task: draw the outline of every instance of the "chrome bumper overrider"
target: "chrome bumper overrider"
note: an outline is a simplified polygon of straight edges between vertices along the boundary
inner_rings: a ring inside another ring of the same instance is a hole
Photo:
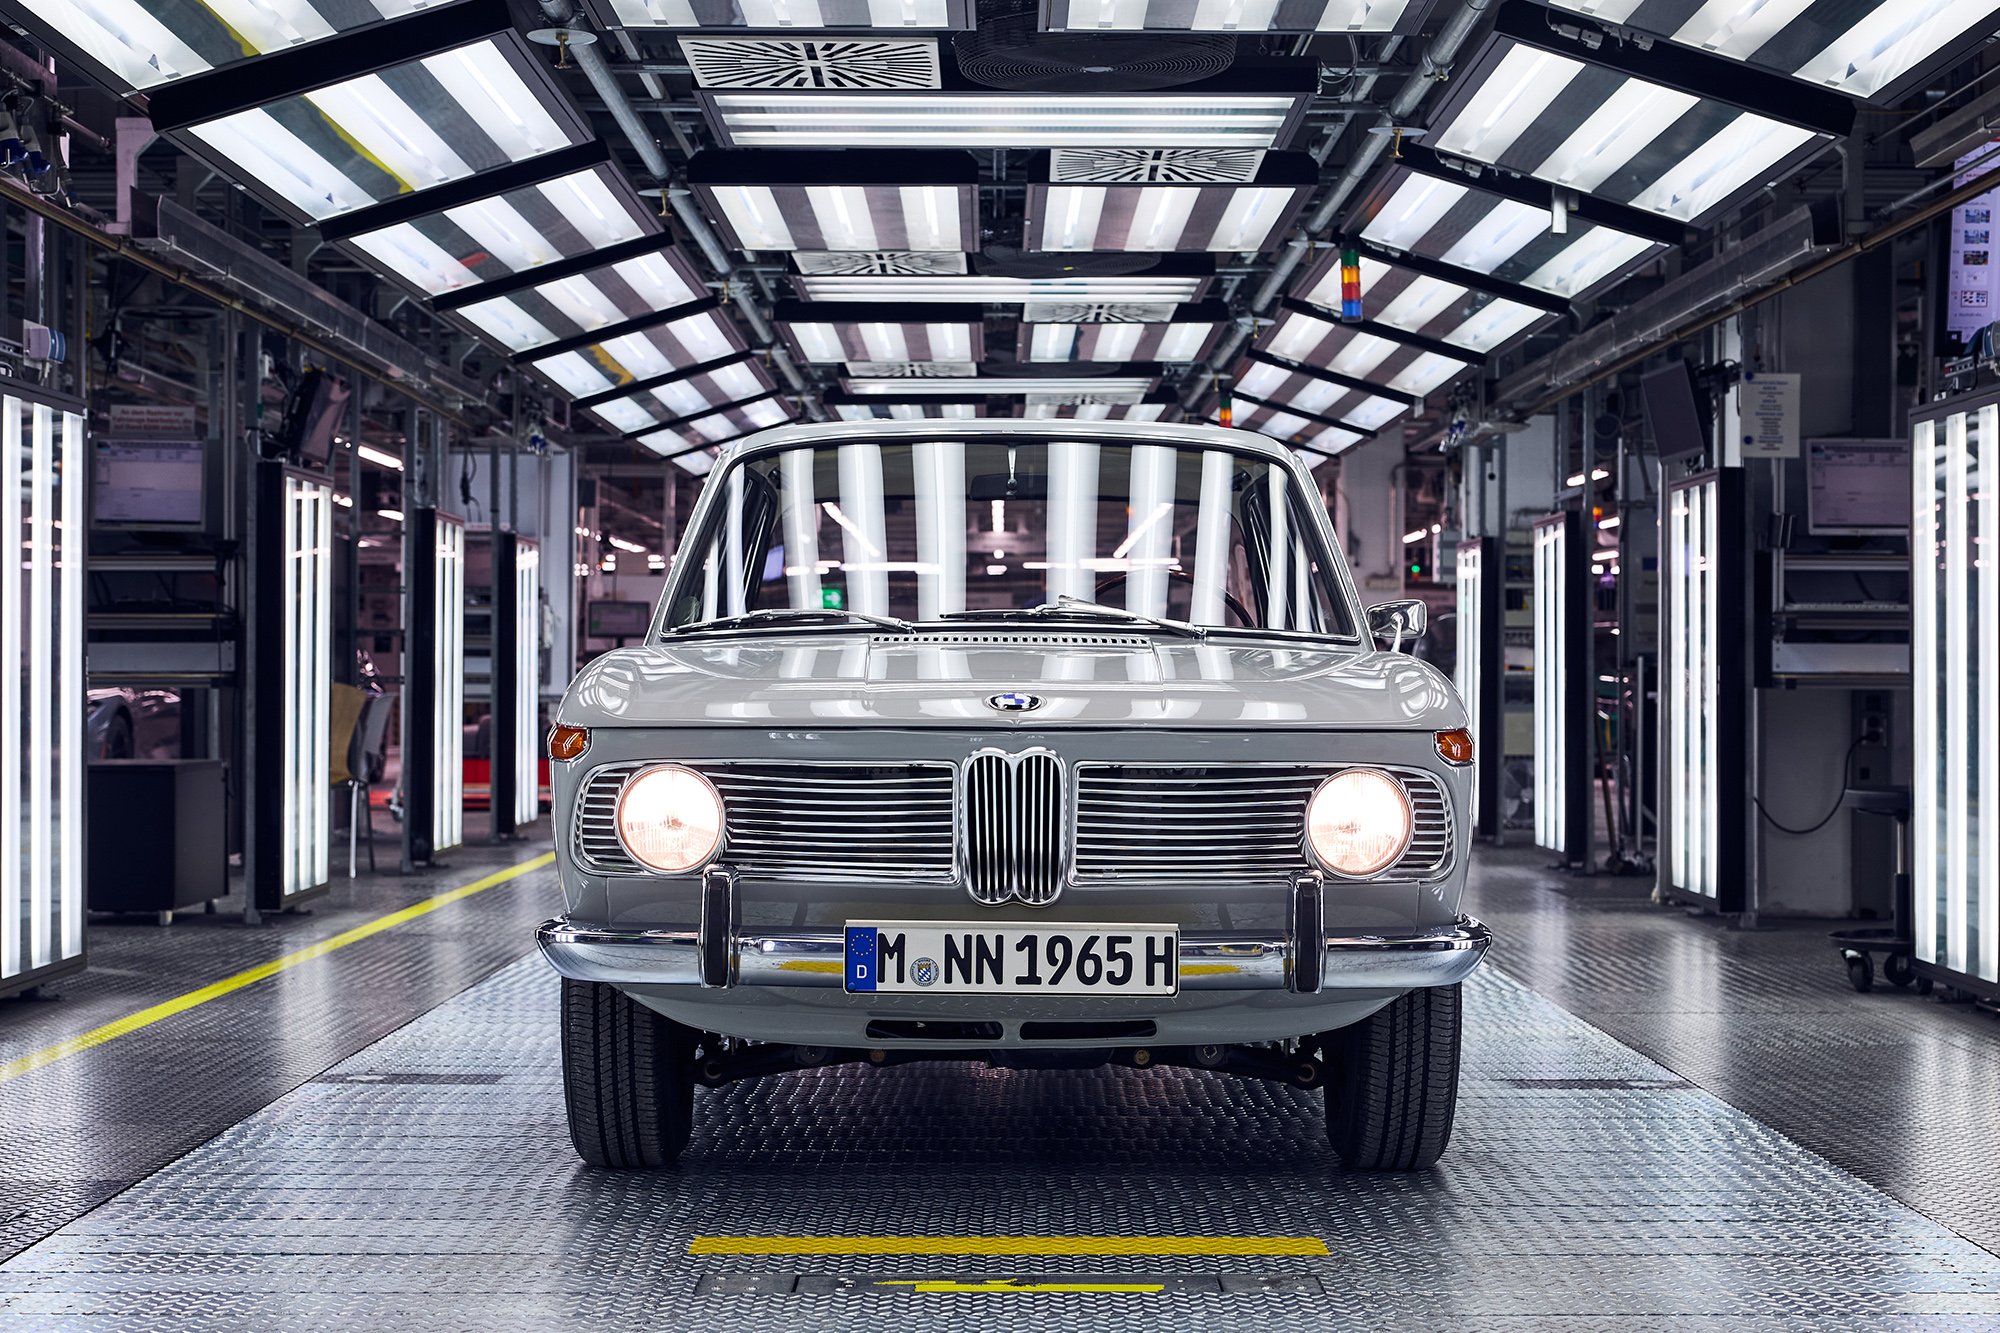
[[[557,972],[572,979],[624,986],[725,985],[840,988],[844,983],[844,938],[839,932],[732,932],[724,961],[712,952],[705,982],[701,933],[695,929],[656,930],[584,925],[559,917],[538,928],[540,950]],[[1322,966],[1315,990],[1399,990],[1455,984],[1475,969],[1492,937],[1482,922],[1462,915],[1451,928],[1407,936],[1325,934]],[[1183,934],[1179,945],[1182,990],[1296,989],[1293,945],[1289,939]]]

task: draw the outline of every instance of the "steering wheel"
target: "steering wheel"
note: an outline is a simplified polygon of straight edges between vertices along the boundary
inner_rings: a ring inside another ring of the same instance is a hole
[[[1243,628],[1256,628],[1255,618],[1235,596],[1223,589],[1222,596],[1227,611],[1234,616]],[[1093,591],[1093,600],[1104,602],[1106,592],[1122,586],[1128,582],[1128,572],[1118,571],[1110,574],[1097,582]],[[1170,579],[1183,580],[1191,584],[1195,581],[1193,574],[1185,569],[1169,569],[1164,571]]]

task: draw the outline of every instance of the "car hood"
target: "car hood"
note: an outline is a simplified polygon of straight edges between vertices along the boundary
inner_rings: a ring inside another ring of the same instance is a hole
[[[574,726],[1014,726],[1042,728],[1050,725],[1348,729],[1431,729],[1466,725],[1464,710],[1445,676],[1408,654],[1217,640],[1205,643],[1112,632],[954,633],[905,636],[830,633],[739,636],[621,649],[596,658],[575,678],[560,707],[559,721]],[[999,711],[988,700],[1003,692],[1026,695],[1040,702],[1026,711]]]

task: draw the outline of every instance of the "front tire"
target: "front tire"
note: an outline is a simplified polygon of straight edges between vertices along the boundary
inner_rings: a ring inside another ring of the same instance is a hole
[[[610,985],[563,979],[561,996],[563,1073],[568,1122],[577,1154],[590,1166],[618,1169],[657,1168],[672,1165],[691,1137],[696,1033],[636,1002]]]
[[[1358,1024],[1321,1036],[1322,1051],[1332,1077],[1326,1096],[1328,1138],[1343,1162],[1352,1169],[1372,1171],[1414,1171],[1434,1166],[1449,1144],[1457,1096],[1461,1039],[1461,991],[1458,985],[1412,990]]]

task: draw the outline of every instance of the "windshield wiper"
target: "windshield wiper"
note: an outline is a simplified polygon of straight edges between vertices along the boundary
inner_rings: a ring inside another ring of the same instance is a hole
[[[745,613],[692,622],[670,628],[666,633],[672,635],[721,630],[765,624],[792,623],[819,623],[856,621],[902,633],[914,633],[914,627],[905,620],[844,609],[789,608],[767,608]]]
[[[1153,627],[1198,640],[1206,639],[1207,628],[1182,621],[1149,616],[1126,609],[1099,603],[1061,593],[1056,601],[1029,608],[978,609],[946,613],[937,617],[942,620],[1003,619],[1011,617],[1047,618],[1074,615],[1112,618],[1125,623]]]

